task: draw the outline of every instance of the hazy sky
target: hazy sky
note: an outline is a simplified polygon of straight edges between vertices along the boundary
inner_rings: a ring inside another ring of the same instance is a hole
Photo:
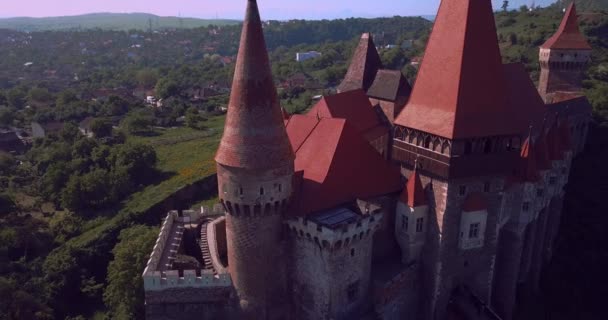
[[[71,15],[96,12],[116,12],[120,13],[137,12],[143,12],[166,16],[176,16],[180,14],[184,17],[213,18],[217,17],[222,18],[239,19],[243,17],[246,0],[0,0],[0,17],[11,17],[22,16],[37,17]],[[295,18],[312,19],[356,17],[431,15],[435,14],[440,0],[258,0],[263,19],[291,19]],[[511,7],[517,7],[523,4],[530,4],[535,0],[510,0]],[[536,5],[545,5],[555,0],[536,0]],[[496,8],[500,7],[502,0],[491,0]]]

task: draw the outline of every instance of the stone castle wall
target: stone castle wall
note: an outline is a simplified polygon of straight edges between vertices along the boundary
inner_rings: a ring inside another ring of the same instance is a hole
[[[292,283],[291,288],[291,295],[294,299],[295,319],[350,319],[361,314],[367,309],[371,309],[370,292],[373,234],[378,228],[382,217],[382,213],[367,217],[358,221],[334,230],[300,218],[288,221],[290,240],[290,251],[292,255],[289,270],[289,275]]]

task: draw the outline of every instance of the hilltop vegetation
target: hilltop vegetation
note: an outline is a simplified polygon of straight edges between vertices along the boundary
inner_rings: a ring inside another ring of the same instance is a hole
[[[192,29],[164,30],[159,32],[98,30],[21,32],[0,30],[0,128],[28,127],[31,121],[77,123],[89,116],[100,122],[94,139],[80,137],[73,124],[56,135],[35,141],[33,149],[24,155],[0,154],[0,319],[137,319],[142,317],[141,272],[157,231],[159,216],[149,215],[149,211],[180,188],[213,174],[215,169],[212,158],[220,138],[224,119],[220,111],[226,106],[240,31],[239,25],[209,26]],[[373,32],[377,46],[396,44],[396,48],[381,48],[380,55],[387,68],[403,70],[411,81],[417,71],[408,64],[411,58],[421,55],[432,23],[420,18],[395,17],[384,19],[352,19],[329,21],[268,22],[265,29],[274,75],[282,105],[292,112],[304,112],[313,102],[313,95],[330,92],[343,77],[353,50],[362,32]],[[607,152],[608,104],[608,17],[595,15],[583,20],[583,27],[594,48],[593,61],[584,86],[593,104],[597,123],[592,132],[588,151],[576,164],[567,202],[566,222],[573,227],[564,227],[554,265],[550,266],[545,282],[546,305],[554,310],[553,319],[577,318],[576,308],[563,292],[575,292],[579,303],[589,309],[592,320],[597,302],[587,288],[598,290],[601,281],[593,282],[593,272],[580,273],[580,269],[597,271],[601,264],[594,264],[594,256],[606,257],[604,233],[606,205],[602,203],[605,177],[593,171],[608,162]],[[563,13],[554,7],[535,11],[513,11],[496,14],[500,43],[505,62],[523,61],[534,80],[538,78],[538,46],[556,30]],[[299,63],[295,61],[295,53],[310,50],[322,52],[322,57]],[[164,101],[162,107],[142,102],[147,92]],[[200,88],[213,90],[212,96],[198,97]],[[399,47],[405,40],[413,40],[407,50]],[[82,197],[76,189],[86,190],[88,197]],[[583,276],[584,286],[576,281]],[[207,199],[191,199],[193,203]]]
[[[576,0],[577,9],[581,12],[599,11],[604,10],[608,10],[608,1],[606,0]],[[563,2],[565,1],[561,0],[561,1],[558,0],[557,3],[562,6],[564,6]]]
[[[114,30],[147,30],[151,27],[154,30],[159,30],[181,28],[192,28],[205,27],[211,25],[223,26],[224,25],[235,25],[240,23],[240,21],[223,19],[206,19],[171,17],[164,17],[143,13],[131,13],[127,14],[115,13],[96,13],[90,14],[72,16],[37,18],[21,17],[0,19],[0,29],[10,29],[27,32],[42,31],[56,31],[79,30],[93,29]]]

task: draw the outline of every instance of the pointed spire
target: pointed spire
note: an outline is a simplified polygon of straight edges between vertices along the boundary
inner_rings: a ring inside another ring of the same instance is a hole
[[[541,47],[545,49],[576,49],[591,50],[591,47],[584,36],[580,32],[579,28],[576,8],[575,1],[572,2],[566,11],[565,15],[556,33],[545,42]]]
[[[520,153],[521,161],[521,169],[520,178],[525,182],[535,182],[540,180],[540,176],[538,172],[537,166],[536,151],[532,135],[532,126],[531,124],[528,136],[522,147],[521,154]]]
[[[442,0],[440,7],[409,102],[397,118],[396,124],[451,139],[460,139],[508,134],[513,134],[512,120],[514,116],[507,108],[506,86],[501,56],[498,44],[494,17],[490,0]]]
[[[293,161],[295,157],[285,129],[283,118],[271,72],[259,11],[255,0],[249,0],[243,25],[228,111],[223,136],[215,158],[218,163],[227,166],[251,169],[267,169],[287,164]]]
[[[364,33],[361,37],[360,41],[354,53],[346,75],[343,81],[338,87],[338,92],[344,92],[358,89],[362,89],[366,92],[372,84],[378,70],[383,68],[383,66],[372,37],[370,33]]]
[[[423,206],[428,204],[422,183],[419,175],[417,171],[418,167],[418,158],[416,158],[414,169],[400,197],[400,201],[412,208]]]

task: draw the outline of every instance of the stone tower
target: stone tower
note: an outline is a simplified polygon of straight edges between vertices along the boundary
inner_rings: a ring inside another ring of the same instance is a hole
[[[219,197],[227,212],[226,227],[228,266],[240,303],[242,318],[274,319],[285,315],[286,283],[283,267],[282,217],[292,193],[292,182],[295,156],[287,135],[272,76],[260,17],[256,1],[249,0],[243,27],[224,132],[216,155]]]
[[[422,310],[425,319],[443,319],[454,294],[461,291],[467,291],[486,301],[490,300],[497,245],[497,225],[501,217],[501,191],[506,178],[519,155],[516,151],[521,145],[522,135],[529,126],[510,111],[505,73],[498,45],[491,0],[442,0],[440,7],[410,99],[395,121],[393,158],[401,163],[406,175],[410,175],[416,158],[420,166],[416,171],[425,190],[428,190],[429,208],[428,218],[424,227],[426,238],[422,260],[423,275]]]
[[[590,60],[591,52],[591,48],[586,39],[579,31],[576,9],[574,0],[567,10],[559,28],[556,33],[541,46],[539,56],[541,71],[538,90],[546,103],[550,103],[554,101],[554,95],[558,92],[563,92],[572,94],[576,94],[582,92],[582,81],[584,76],[584,72]]]

